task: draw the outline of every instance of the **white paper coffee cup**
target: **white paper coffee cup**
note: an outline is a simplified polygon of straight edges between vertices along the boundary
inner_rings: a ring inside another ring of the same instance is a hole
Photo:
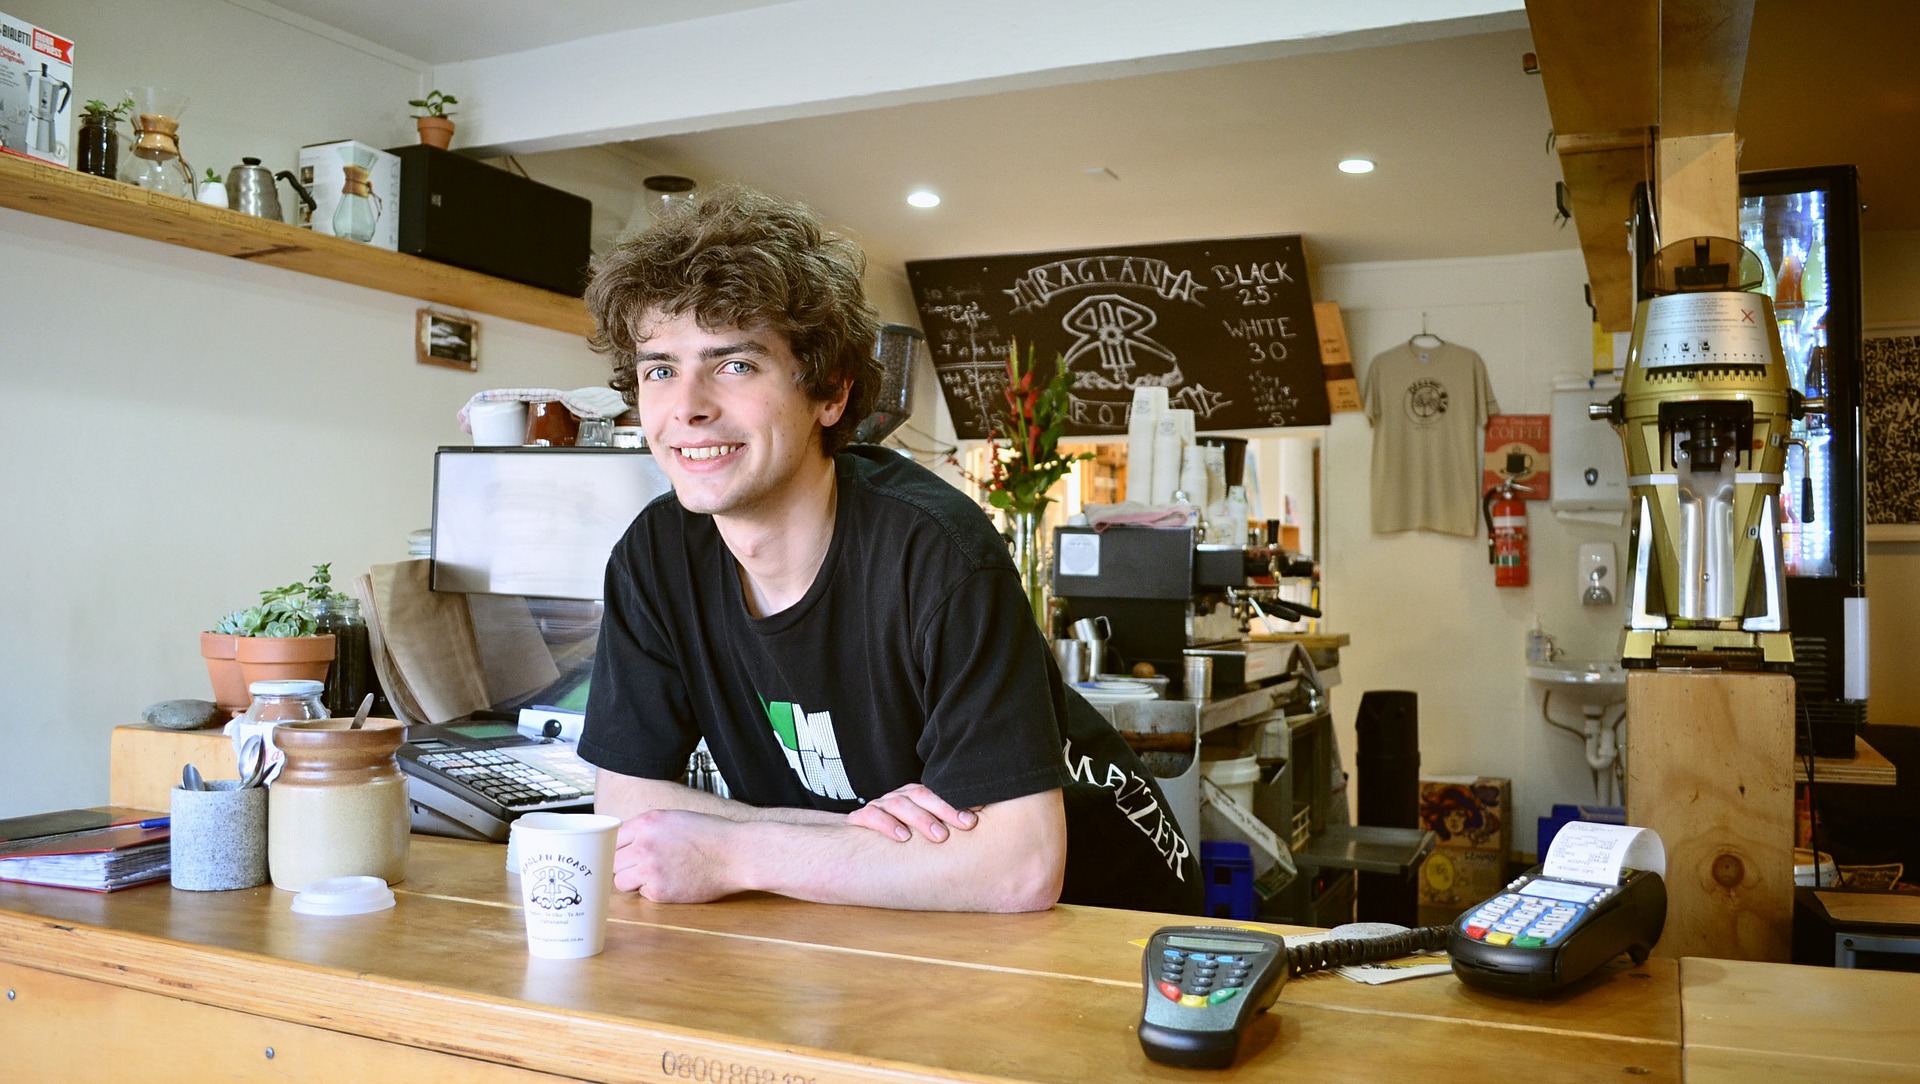
[[[597,955],[604,949],[608,904],[611,895],[618,817],[594,814],[529,813],[514,821],[514,834],[520,859],[520,886],[530,954],[542,958],[573,959]]]
[[[475,446],[517,446],[525,443],[528,415],[527,404],[519,401],[482,400],[468,407],[468,420]]]

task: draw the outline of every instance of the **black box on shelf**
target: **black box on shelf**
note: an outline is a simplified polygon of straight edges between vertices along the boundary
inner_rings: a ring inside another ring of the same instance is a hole
[[[421,144],[390,149],[402,162],[398,251],[573,296],[584,294],[590,258],[591,201],[459,154]]]

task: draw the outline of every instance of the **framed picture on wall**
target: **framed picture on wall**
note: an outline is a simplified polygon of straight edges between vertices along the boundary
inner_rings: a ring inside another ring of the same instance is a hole
[[[480,329],[478,322],[465,317],[420,308],[417,312],[417,360],[421,363],[472,371],[478,370]]]
[[[1869,541],[1920,540],[1920,327],[1869,329],[1863,340],[1862,368],[1866,514],[1866,534]]]

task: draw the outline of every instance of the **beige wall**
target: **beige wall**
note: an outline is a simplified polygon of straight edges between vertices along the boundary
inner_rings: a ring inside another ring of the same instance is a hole
[[[1534,820],[1556,802],[1592,802],[1594,793],[1580,743],[1540,719],[1540,697],[1524,676],[1526,634],[1535,613],[1572,659],[1614,658],[1622,621],[1620,608],[1582,606],[1574,562],[1580,542],[1607,541],[1624,557],[1625,527],[1560,520],[1536,502],[1530,508],[1532,583],[1526,588],[1496,588],[1483,537],[1458,538],[1423,532],[1378,536],[1371,532],[1369,499],[1372,432],[1363,414],[1339,414],[1327,430],[1323,461],[1323,598],[1331,630],[1351,634],[1334,700],[1340,747],[1351,772],[1356,707],[1368,689],[1407,689],[1418,694],[1422,771],[1426,774],[1474,773],[1511,778],[1514,785],[1516,850],[1533,850]],[[1590,337],[1582,291],[1586,273],[1577,251],[1528,256],[1322,267],[1315,297],[1340,303],[1360,375],[1378,353],[1403,343],[1422,327],[1481,354],[1502,413],[1550,413],[1553,378],[1579,375],[1590,366]]]
[[[106,800],[108,732],[157,699],[209,696],[195,634],[263,588],[303,578],[320,561],[345,574],[406,556],[406,534],[429,523],[433,448],[463,441],[454,413],[478,389],[501,386],[577,387],[604,381],[603,362],[573,336],[484,317],[481,368],[475,375],[416,364],[413,348],[415,300],[15,212],[0,210],[0,293],[13,313],[0,354],[0,397],[13,421],[0,431],[0,684],[0,816]],[[117,100],[127,84],[167,81],[192,96],[181,130],[190,161],[223,170],[247,153],[288,168],[302,143],[347,136],[383,146],[412,139],[404,101],[418,95],[424,66],[272,12],[214,0],[149,0],[135,24],[126,6],[11,0],[7,10],[77,39],[76,97]]]
[[[1913,665],[1912,651],[1920,645],[1920,541],[1869,541],[1866,572],[1871,646],[1871,663],[1868,714],[1871,723],[1920,726],[1920,668]],[[1911,333],[1920,329],[1920,231],[1870,233],[1863,235],[1863,323],[1868,333],[1898,329]]]

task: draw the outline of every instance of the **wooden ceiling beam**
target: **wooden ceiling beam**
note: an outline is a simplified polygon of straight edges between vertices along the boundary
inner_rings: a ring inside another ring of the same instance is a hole
[[[1597,319],[1606,332],[1630,330],[1634,305],[1628,231],[1634,187],[1653,183],[1664,237],[1675,239],[1704,232],[1733,237],[1737,224],[1737,169],[1731,152],[1754,0],[1528,0],[1526,5],[1572,212],[1580,234]]]

